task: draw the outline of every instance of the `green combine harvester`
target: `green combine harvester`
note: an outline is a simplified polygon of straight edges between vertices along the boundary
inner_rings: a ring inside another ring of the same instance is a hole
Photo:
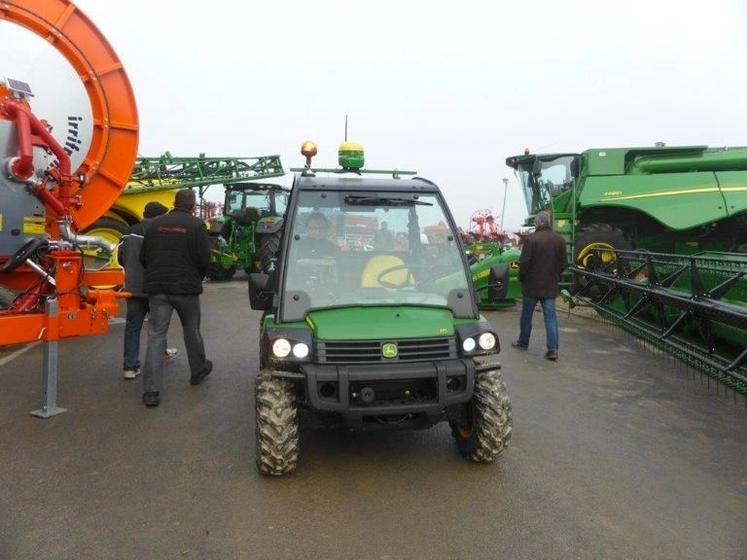
[[[670,147],[657,147],[594,149],[580,153],[526,154],[510,157],[505,162],[515,170],[523,188],[531,225],[534,214],[545,209],[552,211],[555,231],[567,239],[571,267],[566,282],[575,303],[580,300],[594,307],[600,314],[639,337],[711,375],[737,391],[747,394],[747,148]]]

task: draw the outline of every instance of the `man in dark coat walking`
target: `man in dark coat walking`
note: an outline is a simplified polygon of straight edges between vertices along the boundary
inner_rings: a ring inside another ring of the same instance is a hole
[[[159,406],[166,336],[173,311],[176,310],[183,327],[184,341],[191,373],[190,383],[197,386],[212,372],[212,362],[206,359],[203,340],[200,331],[200,309],[199,296],[202,292],[202,280],[207,271],[210,257],[208,234],[202,221],[192,215],[197,201],[193,190],[185,189],[176,193],[173,211],[154,220],[145,235],[140,254],[140,260],[145,269],[144,291],[149,295],[150,316],[148,346],[144,371],[144,387],[143,402],[148,406]]]
[[[157,201],[153,201],[146,204],[143,211],[144,219],[131,227],[128,233],[123,236],[119,246],[117,255],[119,264],[123,267],[125,276],[124,290],[134,295],[126,300],[126,321],[124,331],[123,374],[124,378],[129,380],[134,379],[140,374],[140,361],[139,357],[140,337],[142,326],[149,309],[147,295],[143,292],[144,278],[144,271],[139,259],[140,252],[144,235],[154,218],[166,213],[168,209]],[[165,358],[169,360],[174,358],[177,353],[177,348],[166,348]]]
[[[519,279],[522,285],[523,303],[520,324],[520,335],[518,340],[512,344],[513,347],[525,350],[528,346],[532,328],[532,316],[538,301],[542,306],[546,331],[547,345],[546,359],[558,360],[558,330],[555,299],[559,294],[559,284],[561,273],[567,265],[566,243],[562,237],[551,230],[551,215],[544,211],[537,214],[535,221],[536,231],[524,239],[519,264]]]

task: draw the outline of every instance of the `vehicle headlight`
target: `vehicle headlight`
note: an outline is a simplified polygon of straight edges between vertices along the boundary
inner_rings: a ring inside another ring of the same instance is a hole
[[[278,338],[273,342],[272,347],[272,351],[275,357],[280,358],[285,358],[290,354],[291,350],[291,345],[289,341],[283,338]]]
[[[476,342],[474,338],[470,337],[469,337],[462,341],[462,347],[465,352],[471,352],[475,349],[476,345]]]
[[[309,353],[309,346],[304,343],[298,343],[293,346],[292,353],[297,358],[302,359],[307,357]]]
[[[481,334],[478,339],[478,344],[482,350],[488,350],[493,349],[496,345],[496,339],[495,335],[489,332]]]

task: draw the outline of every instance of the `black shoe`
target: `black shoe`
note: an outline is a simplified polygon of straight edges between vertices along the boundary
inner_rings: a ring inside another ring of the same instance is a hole
[[[202,371],[198,374],[190,377],[190,385],[197,385],[201,384],[204,380],[211,372],[213,368],[213,364],[210,360],[206,360],[206,364]]]
[[[142,399],[144,404],[148,407],[157,407],[160,401],[158,392],[144,392]]]
[[[558,358],[558,354],[557,350],[548,350],[545,355],[545,358],[549,360],[556,361]]]
[[[521,344],[517,341],[514,342],[512,342],[511,345],[512,347],[521,350],[527,350],[528,348],[529,347]]]

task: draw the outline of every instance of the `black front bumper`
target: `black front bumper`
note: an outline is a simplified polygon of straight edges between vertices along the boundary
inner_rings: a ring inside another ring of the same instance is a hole
[[[433,362],[390,363],[358,365],[302,365],[301,370],[302,374],[288,375],[278,372],[279,376],[293,379],[304,384],[304,398],[306,406],[316,411],[337,413],[345,417],[348,423],[357,424],[366,418],[405,415],[420,415],[430,424],[444,417],[448,407],[468,402],[473,395],[476,365],[472,359],[455,359]]]

